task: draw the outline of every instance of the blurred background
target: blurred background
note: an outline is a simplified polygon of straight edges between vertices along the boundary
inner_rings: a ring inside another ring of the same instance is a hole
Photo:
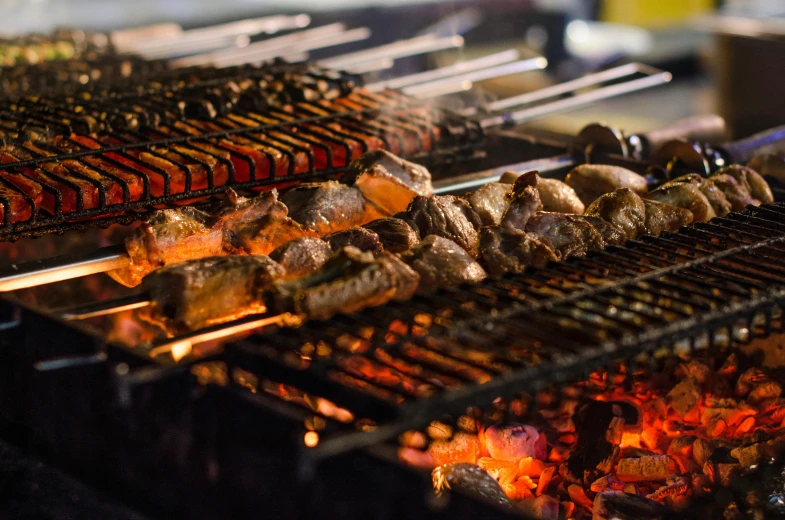
[[[311,60],[430,33],[461,35],[466,43],[462,48],[397,60],[390,67],[366,75],[366,81],[422,71],[508,49],[546,57],[548,68],[474,83],[468,104],[523,93],[627,61],[638,61],[673,72],[674,82],[666,88],[649,90],[598,103],[566,115],[550,116],[531,125],[572,134],[591,121],[608,120],[626,129],[645,130],[674,119],[713,111],[725,117],[734,135],[744,135],[785,121],[785,104],[778,99],[779,84],[785,75],[785,17],[785,2],[777,0],[284,0],[1,0],[0,5],[0,31],[9,35],[34,32],[45,33],[63,27],[105,31],[171,21],[187,29],[263,15],[308,13],[311,17],[310,28],[341,21],[349,27],[368,27],[372,33],[368,39],[308,54]]]

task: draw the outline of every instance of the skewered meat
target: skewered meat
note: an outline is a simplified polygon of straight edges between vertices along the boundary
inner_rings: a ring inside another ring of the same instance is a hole
[[[541,211],[534,214],[527,222],[525,231],[547,238],[552,247],[563,259],[569,256],[585,256],[588,251],[596,251],[601,250],[605,247],[605,243],[600,233],[590,223],[578,216]]]
[[[660,202],[644,199],[644,202],[646,210],[645,227],[648,233],[657,236],[666,231],[675,231],[693,221],[693,214],[688,210]]]
[[[754,157],[747,165],[760,175],[766,177],[772,178],[781,184],[785,182],[785,157],[780,154],[761,154]]]
[[[750,205],[757,205],[760,203],[754,199],[746,186],[730,175],[726,174],[716,174],[711,176],[712,182],[723,192],[734,211],[740,211]]]
[[[607,246],[619,245],[626,241],[626,237],[624,231],[619,227],[599,217],[583,215],[583,219],[591,224],[599,233]]]
[[[751,168],[743,165],[735,164],[721,169],[717,173],[717,175],[729,174],[733,177],[748,190],[752,197],[763,203],[770,203],[774,202],[774,197],[768,184],[760,174]]]
[[[647,194],[648,186],[646,179],[634,172],[618,166],[604,165],[583,164],[578,166],[568,173],[565,179],[566,184],[573,188],[580,199],[587,206],[600,196],[620,188],[628,188],[639,195]]]
[[[542,206],[538,190],[539,178],[536,171],[532,171],[523,174],[516,180],[511,192],[508,197],[509,203],[507,208],[502,218],[502,226],[511,229],[523,230],[531,216],[537,211],[542,211]]]
[[[290,312],[306,315],[314,319],[327,319],[339,313],[350,313],[366,307],[380,305],[394,299],[401,300],[410,298],[417,290],[419,275],[395,255],[383,254],[375,258],[371,253],[361,251],[352,247],[346,247],[308,277],[275,283],[268,292],[266,299],[274,312]]]
[[[429,235],[411,250],[401,254],[401,259],[414,269],[420,276],[420,283],[419,290],[424,293],[442,287],[448,287],[458,285],[462,283],[483,280],[486,276],[485,270],[463,249],[451,240],[435,235]]]
[[[311,231],[319,235],[324,235],[356,225],[362,225],[376,218],[389,215],[381,214],[371,206],[359,190],[336,181],[329,181],[321,183],[308,183],[302,184],[288,191],[281,196],[281,200],[289,209],[289,214],[292,219],[302,225],[304,229]]]
[[[541,267],[550,261],[556,261],[560,258],[545,238],[518,230],[504,228],[500,226],[488,226],[480,228],[479,237],[479,247],[481,255],[488,272],[494,275],[501,275],[508,272],[515,273],[520,273],[528,266]]]
[[[293,239],[304,236],[314,236],[313,232],[306,230],[298,223],[288,216],[288,208],[278,200],[271,205],[266,213],[259,213],[260,217],[242,219],[235,224],[232,212],[224,216],[224,228],[231,228],[231,233],[227,233],[229,240],[224,242],[224,248],[229,252],[241,252],[260,255],[268,254],[280,246]]]
[[[416,197],[411,203],[406,212],[407,221],[411,223],[421,238],[430,235],[437,235],[451,240],[464,249],[474,258],[478,256],[477,241],[477,229],[481,224],[480,218],[465,199],[449,195],[445,196]]]
[[[321,267],[332,255],[332,251],[328,243],[319,238],[305,236],[290,240],[270,253],[270,258],[281,265],[285,270],[287,278],[295,278],[307,275]]]
[[[377,234],[370,230],[360,227],[353,227],[351,228],[333,233],[324,237],[324,241],[328,243],[332,250],[337,252],[348,246],[352,246],[362,251],[368,251],[375,255],[381,254],[384,248]]]
[[[355,185],[367,199],[387,213],[391,215],[404,210],[415,196],[420,195],[426,196],[432,194],[431,176],[427,169],[422,166],[403,160],[386,151],[377,150],[365,154],[351,165],[345,182]]]
[[[163,210],[155,212],[150,219],[136,228],[133,234],[126,239],[126,250],[131,260],[128,266],[109,272],[110,276],[121,284],[131,287],[138,285],[146,274],[160,267],[197,258],[219,255],[223,252],[223,243],[222,220],[192,207],[186,207],[173,210]]]
[[[706,222],[717,216],[716,213],[706,197],[697,186],[692,184],[678,183],[663,186],[647,194],[646,199],[662,202],[674,206],[690,210],[693,215],[693,220],[697,222]]]
[[[547,178],[540,178],[538,189],[543,207],[543,211],[570,214],[582,215],[585,209],[585,205],[579,198],[574,189],[560,180]]]
[[[511,190],[510,184],[496,183],[490,183],[482,186],[472,193],[468,194],[467,198],[470,204],[480,218],[483,225],[497,225],[501,224],[502,217],[509,204],[507,196]]]
[[[417,234],[405,220],[391,217],[374,220],[362,227],[376,233],[385,250],[392,253],[400,253],[408,250],[414,247],[419,241]]]
[[[621,229],[625,233],[626,239],[633,239],[645,233],[646,208],[642,198],[629,188],[622,188],[612,192],[604,194],[587,207],[585,215],[602,218]]]
[[[707,179],[697,174],[688,174],[674,179],[662,186],[667,186],[678,183],[691,184],[697,186],[701,192],[705,195],[717,216],[723,217],[731,211],[732,207],[725,194],[716,185],[711,179]]]
[[[151,316],[174,330],[189,330],[240,316],[265,311],[263,292],[272,282],[285,274],[284,268],[266,256],[251,255],[247,256],[223,256],[202,258],[164,267],[154,272],[144,279],[144,286],[152,301]]]
[[[277,190],[266,191],[253,198],[241,197],[234,190],[228,189],[227,194],[228,203],[217,213],[222,219],[225,244],[239,249],[244,232],[243,228],[249,224],[256,222],[266,215],[275,207],[281,207],[282,203],[278,201],[278,195]]]

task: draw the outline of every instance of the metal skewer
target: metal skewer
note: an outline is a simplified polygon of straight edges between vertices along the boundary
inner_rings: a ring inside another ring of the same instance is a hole
[[[426,35],[405,40],[401,40],[388,44],[318,61],[317,65],[327,68],[336,69],[355,68],[365,64],[383,59],[395,59],[463,46],[464,40],[461,36],[438,37],[431,35]]]

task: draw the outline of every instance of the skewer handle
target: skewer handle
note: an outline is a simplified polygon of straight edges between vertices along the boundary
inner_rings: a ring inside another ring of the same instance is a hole
[[[779,126],[753,135],[744,139],[731,142],[720,147],[730,161],[734,163],[745,164],[753,159],[757,155],[782,152],[785,151],[785,126]]]
[[[696,141],[708,143],[717,143],[725,140],[726,132],[725,120],[718,115],[708,114],[688,118],[677,121],[672,124],[640,134],[647,155],[657,150],[669,141],[677,139],[684,139],[688,141]]]
[[[4,273],[0,274],[0,293],[42,285],[108,271],[126,266],[130,261],[123,244],[98,249],[90,252],[71,255],[63,255],[42,260],[29,262],[16,266]]]

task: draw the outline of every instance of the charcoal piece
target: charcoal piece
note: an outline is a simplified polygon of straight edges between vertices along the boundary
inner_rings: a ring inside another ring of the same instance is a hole
[[[499,226],[489,226],[480,228],[479,237],[479,248],[480,254],[489,273],[496,275],[501,275],[508,272],[515,273],[521,273],[527,266],[542,267],[550,261],[556,261],[560,259],[560,255],[554,251],[546,238],[521,231],[506,229]]]
[[[416,197],[408,207],[406,220],[413,225],[421,238],[431,235],[437,235],[451,240],[468,252],[474,258],[478,256],[477,230],[481,225],[481,220],[465,199],[448,195],[444,196]]]
[[[378,237],[385,250],[391,253],[400,253],[408,250],[414,247],[419,241],[416,231],[405,220],[393,217],[374,220],[362,227],[375,233]]]
[[[372,231],[361,227],[353,227],[351,228],[327,235],[324,238],[334,252],[339,251],[348,246],[352,246],[362,251],[368,251],[375,255],[380,254],[384,249],[378,235]]]
[[[588,486],[600,476],[609,472],[618,456],[620,451],[619,445],[621,440],[620,426],[624,425],[623,410],[617,403],[609,402],[591,401],[579,410],[576,418],[577,428],[576,432],[577,438],[575,446],[571,451],[567,460],[559,468],[560,474],[569,482]]]
[[[693,215],[691,211],[664,203],[651,200],[643,200],[646,210],[645,227],[648,233],[657,236],[666,231],[675,231],[693,221]]]
[[[512,186],[508,184],[498,183],[490,183],[482,186],[472,193],[467,195],[467,199],[472,207],[481,219],[483,225],[497,225],[501,224],[502,217],[509,204],[507,195],[512,191]]]
[[[590,251],[599,251],[605,248],[605,243],[602,237],[595,227],[580,216],[546,212],[536,212],[529,218],[525,229],[526,233],[532,233],[546,238],[554,250],[558,252],[562,259],[571,256],[584,256]]]
[[[191,330],[239,316],[265,310],[263,291],[276,279],[284,275],[284,268],[266,256],[243,255],[208,257],[167,266],[157,270],[144,279],[143,286],[152,301],[150,312],[153,318],[163,323],[172,330],[179,331]]]
[[[401,254],[401,259],[414,269],[420,276],[420,292],[429,292],[441,287],[448,287],[458,285],[462,283],[480,281],[486,277],[485,271],[467,252],[452,241],[435,235],[429,235],[410,251]]]
[[[327,319],[339,313],[351,313],[370,306],[380,305],[394,299],[399,300],[407,299],[414,295],[419,282],[419,275],[395,255],[384,253],[376,258],[370,253],[361,251],[352,247],[346,247],[327,262],[318,270],[303,278],[275,283],[267,293],[266,298],[273,312],[291,312],[305,315],[313,319]]]
[[[489,474],[478,465],[464,462],[441,465],[432,471],[432,479],[435,492],[439,495],[446,490],[458,490],[482,500],[507,507],[512,507],[512,505],[496,479]]]
[[[516,179],[511,192],[508,197],[509,201],[508,206],[503,215],[501,225],[510,229],[524,230],[529,218],[536,212],[542,210],[542,205],[538,189],[539,182],[539,178],[536,171],[525,173]]]
[[[594,520],[616,519],[621,520],[654,520],[666,518],[674,514],[673,510],[660,503],[642,496],[632,494],[614,490],[606,490],[597,494],[594,501],[593,516]]]
[[[270,258],[280,264],[286,270],[286,278],[295,278],[307,275],[319,268],[332,256],[332,250],[329,244],[317,237],[300,237],[291,240],[282,245],[269,254]]]
[[[634,239],[646,232],[645,224],[646,210],[643,200],[633,191],[627,188],[623,188],[602,195],[586,208],[585,216],[599,217],[623,230],[627,239]]]

